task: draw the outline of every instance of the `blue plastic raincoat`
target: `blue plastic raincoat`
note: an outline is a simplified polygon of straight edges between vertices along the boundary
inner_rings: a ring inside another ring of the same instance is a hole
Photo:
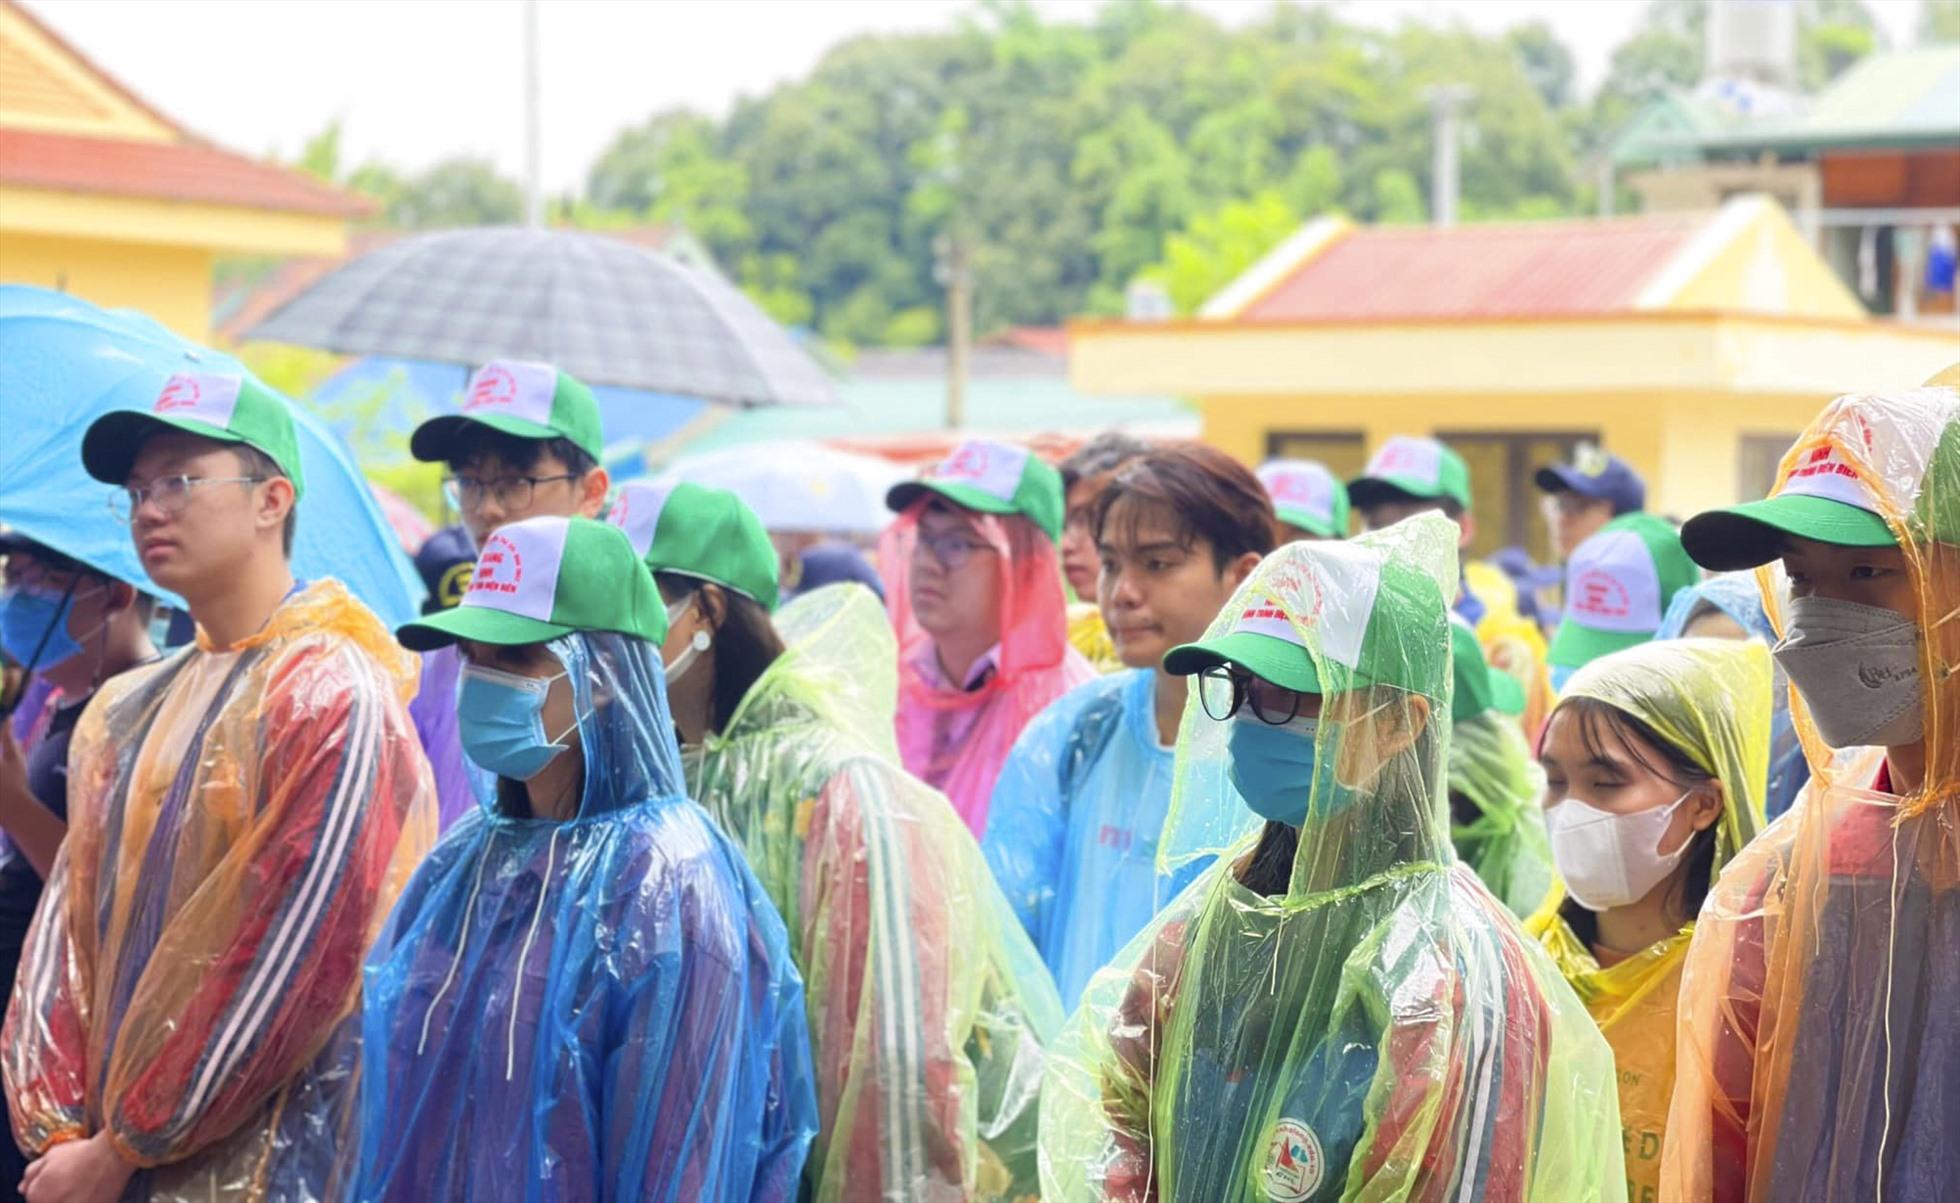
[[[519,1200],[734,1201],[793,1199],[816,1121],[802,984],[792,964],[783,923],[735,845],[686,797],[657,648],[616,634],[579,632],[551,643],[573,681],[587,773],[579,817],[568,821],[512,818],[486,806],[460,819],[412,879],[368,961],[359,1199],[513,1203]]]
[[[1156,864],[1159,839],[1170,804],[1174,752],[1156,742],[1153,671],[1133,670],[1098,679],[1070,691],[1042,712],[1018,739],[995,787],[982,849],[993,873],[1054,976],[1065,1006],[1073,1007],[1093,974],[1108,963],[1173,898],[1212,863],[1208,856],[1162,874]]]

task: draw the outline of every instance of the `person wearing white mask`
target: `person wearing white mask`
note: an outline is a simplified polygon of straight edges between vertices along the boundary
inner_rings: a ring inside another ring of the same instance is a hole
[[[821,1125],[806,1171],[808,1195],[834,1203],[1020,1199],[1037,1191],[1036,1126],[1043,1048],[1062,1023],[1062,1006],[1039,955],[989,872],[980,847],[946,796],[901,768],[894,733],[899,643],[878,597],[855,582],[815,589],[779,607],[779,560],[759,519],[735,494],[694,484],[633,483],[621,488],[607,519],[625,530],[669,608],[664,652],[689,791],[739,847],[788,923],[795,962],[809,985],[807,1013]]]
[[[1554,861],[1564,884],[1528,922],[1614,1048],[1629,1200],[1656,1199],[1668,1108],[1674,1077],[1674,1030],[1680,977],[1698,910],[1721,866],[1752,838],[1761,822],[1769,742],[1771,665],[1767,648],[1759,644],[1695,639],[1647,643],[1602,657],[1578,670],[1545,727],[1538,756],[1545,773],[1544,815]]]

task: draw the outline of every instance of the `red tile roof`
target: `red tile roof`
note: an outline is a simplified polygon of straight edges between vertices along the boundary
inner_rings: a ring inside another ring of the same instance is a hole
[[[346,218],[367,217],[375,208],[370,201],[291,169],[264,163],[199,142],[151,143],[0,128],[0,185],[212,204]]]
[[[1620,219],[1427,227],[1373,227],[1352,229],[1287,276],[1240,315],[1241,320],[1309,321],[1400,318],[1587,315],[1629,311],[1644,286],[1709,219],[1706,214],[1669,214]]]

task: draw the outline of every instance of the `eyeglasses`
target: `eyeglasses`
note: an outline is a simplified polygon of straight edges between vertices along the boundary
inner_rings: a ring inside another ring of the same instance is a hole
[[[228,484],[257,484],[269,479],[263,476],[247,476],[223,478],[203,477],[179,474],[155,479],[144,485],[133,485],[112,492],[107,499],[109,510],[121,521],[128,522],[146,502],[154,504],[165,516],[174,516],[183,512],[189,504],[194,489],[204,486]]]
[[[1268,725],[1283,725],[1297,717],[1303,695],[1227,665],[1214,665],[1199,672],[1199,690],[1201,705],[1209,717],[1220,722],[1233,718],[1241,707],[1249,704],[1255,717]]]
[[[956,532],[935,536],[919,534],[911,555],[916,560],[922,552],[927,553],[944,571],[953,572],[962,569],[973,555],[980,552],[992,552],[996,550],[992,545],[978,541],[966,534]]]
[[[509,476],[487,481],[475,477],[461,476],[446,477],[443,481],[444,492],[451,504],[465,511],[478,509],[487,497],[493,496],[500,508],[507,511],[526,509],[531,505],[536,485],[558,481],[571,481],[580,478],[578,473],[566,473],[549,476]]]

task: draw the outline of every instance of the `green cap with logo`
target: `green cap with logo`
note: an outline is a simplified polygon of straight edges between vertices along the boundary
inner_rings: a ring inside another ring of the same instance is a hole
[[[1233,601],[1240,612],[1223,633],[1172,649],[1163,660],[1166,673],[1188,676],[1220,664],[1234,664],[1271,683],[1305,694],[1325,692],[1302,629],[1316,629],[1322,655],[1349,670],[1348,688],[1384,684],[1427,696],[1440,695],[1448,647],[1439,628],[1446,612],[1445,596],[1431,573],[1363,537],[1353,541],[1298,542],[1284,546],[1261,565],[1253,587]],[[1310,613],[1282,602],[1281,595],[1312,599]]]
[[[1564,612],[1547,654],[1550,665],[1575,669],[1597,658],[1652,640],[1676,592],[1695,584],[1701,577],[1673,525],[1654,515],[1640,511],[1611,520],[1576,548],[1566,568]]]
[[[1064,492],[1059,471],[1025,448],[990,440],[970,440],[960,445],[947,459],[933,466],[921,480],[900,483],[889,490],[886,501],[891,510],[902,512],[928,493],[936,494],[964,508],[987,514],[1023,516],[1058,542],[1063,528]]]
[[[453,461],[457,442],[473,426],[482,426],[519,438],[535,440],[567,439],[597,462],[603,460],[603,443],[598,405],[588,386],[548,364],[516,360],[492,360],[471,376],[459,413],[430,419],[417,427],[411,438],[410,451],[416,459],[427,462]]]
[[[1469,469],[1459,454],[1435,438],[1397,435],[1387,440],[1369,460],[1362,475],[1348,483],[1348,497],[1358,509],[1405,499],[1451,500],[1467,513],[1472,507]]]
[[[1350,503],[1346,488],[1324,465],[1310,460],[1274,460],[1260,467],[1255,474],[1274,504],[1276,514],[1281,522],[1322,538],[1345,538],[1348,532]]]
[[[780,601],[780,563],[774,547],[756,514],[732,492],[691,483],[631,482],[617,491],[605,520],[623,531],[649,571],[695,577],[735,591],[773,611]]]
[[[618,528],[591,519],[545,516],[500,527],[483,542],[469,586],[458,606],[401,626],[396,633],[400,643],[414,651],[428,651],[463,639],[495,645],[521,645],[548,641],[575,631],[613,632],[660,644],[667,634],[666,610],[630,541]]]
[[[304,494],[304,479],[295,425],[286,401],[246,372],[188,372],[171,375],[148,410],[121,410],[100,416],[88,428],[81,443],[84,467],[94,478],[116,486],[127,482],[133,463],[146,441],[160,432],[180,431],[218,442],[248,446],[268,456],[292,483],[297,497]]]
[[[1883,466],[1888,486],[1907,508],[1908,537],[1960,545],[1960,422],[1952,418],[1954,393],[1950,388],[1934,387],[1878,397],[1850,396],[1833,401],[1812,429],[1826,437],[1803,450],[1772,497],[1695,515],[1682,529],[1683,544],[1696,562],[1715,571],[1727,571],[1760,566],[1783,555],[1789,535],[1846,547],[1895,547],[1898,537],[1879,512],[1879,502],[1842,450],[1847,441],[1864,444],[1866,463]]]
[[[1525,689],[1515,678],[1489,664],[1474,631],[1467,622],[1451,614],[1451,646],[1454,683],[1451,712],[1453,721],[1459,721],[1493,710],[1509,716],[1522,715],[1526,707]]]

